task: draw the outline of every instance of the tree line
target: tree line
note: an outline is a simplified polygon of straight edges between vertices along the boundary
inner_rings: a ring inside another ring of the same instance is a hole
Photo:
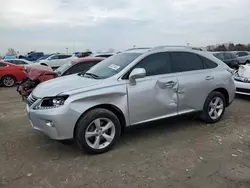
[[[215,46],[211,45],[207,46],[207,50],[210,51],[250,51],[250,44],[238,44],[231,43],[227,44],[222,44]]]

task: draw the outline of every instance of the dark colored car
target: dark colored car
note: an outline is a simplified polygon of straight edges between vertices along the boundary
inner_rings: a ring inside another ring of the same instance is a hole
[[[43,55],[44,57],[44,53],[42,52],[32,52],[28,53],[29,54],[25,57],[23,58],[29,61],[35,61],[42,57]]]
[[[85,72],[89,70],[91,67],[95,65],[101,61],[105,59],[106,58],[94,57],[84,57],[86,58],[81,58],[75,59],[70,62],[63,65],[54,71],[60,76],[64,76],[73,74],[81,72]]]
[[[238,69],[239,65],[239,61],[237,57],[234,53],[230,52],[214,52],[213,55],[224,62],[226,64],[231,68],[236,69]]]

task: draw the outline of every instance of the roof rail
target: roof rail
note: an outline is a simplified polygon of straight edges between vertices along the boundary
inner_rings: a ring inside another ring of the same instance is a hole
[[[202,49],[200,48],[189,46],[174,45],[166,45],[162,46],[158,46],[154,47],[151,49],[149,50],[154,50],[161,49],[169,47],[171,47],[176,48],[174,47],[179,48],[185,48],[194,50],[198,50],[202,51]]]
[[[144,50],[148,49],[149,50],[153,48],[147,47],[139,47],[137,48],[130,48],[124,51],[138,50],[141,50],[146,49]]]

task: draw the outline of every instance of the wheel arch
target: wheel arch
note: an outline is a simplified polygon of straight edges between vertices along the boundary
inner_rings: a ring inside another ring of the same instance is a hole
[[[121,125],[122,131],[123,131],[126,126],[126,119],[121,109],[120,109],[116,106],[112,104],[99,104],[101,105],[97,105],[90,108],[88,110],[81,114],[81,115],[76,122],[74,126],[74,128],[73,135],[75,139],[75,137],[77,125],[80,120],[85,114],[94,109],[100,108],[108,110],[114,113],[117,117]]]
[[[16,82],[17,78],[12,74],[7,74],[1,77],[0,78],[1,82],[3,78],[7,76],[10,76],[14,78]]]
[[[218,88],[212,91],[215,91],[220,92],[222,95],[223,93],[223,95],[225,98],[226,102],[226,106],[229,106],[230,102],[229,104],[229,95],[228,91],[224,88]]]

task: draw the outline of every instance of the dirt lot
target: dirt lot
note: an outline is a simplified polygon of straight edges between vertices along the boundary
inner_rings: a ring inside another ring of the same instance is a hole
[[[250,188],[250,182],[250,114],[250,97],[237,97],[232,105],[228,108],[222,121],[214,125],[207,125],[191,117],[175,118],[127,130],[116,147],[111,151],[101,155],[91,156],[79,151],[75,145],[64,145],[56,141],[51,140],[41,133],[33,131],[26,116],[25,105],[20,99],[14,88],[8,89],[0,87],[0,183],[0,187],[9,188],[31,188],[42,187],[47,188],[62,187],[80,188],[117,187],[149,187],[208,188]]]

